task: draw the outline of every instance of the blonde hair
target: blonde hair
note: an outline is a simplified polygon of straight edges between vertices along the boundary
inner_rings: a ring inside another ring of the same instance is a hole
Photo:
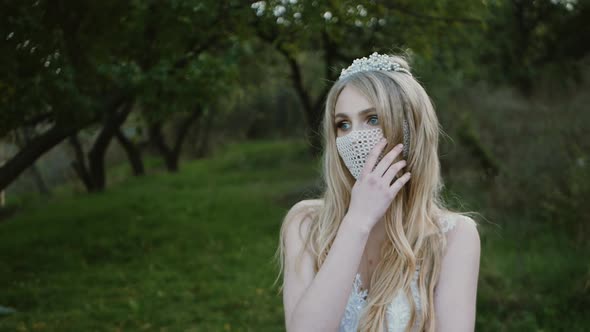
[[[409,153],[405,170],[412,172],[412,179],[402,187],[383,217],[387,235],[380,252],[381,256],[370,281],[371,286],[358,328],[362,331],[380,331],[384,328],[387,306],[394,298],[399,289],[405,293],[412,308],[407,332],[417,323],[420,331],[435,331],[434,292],[440,273],[442,257],[447,242],[438,219],[443,215],[455,214],[468,216],[468,212],[450,211],[441,198],[442,183],[438,153],[438,138],[442,131],[431,100],[419,82],[407,73],[391,71],[366,71],[353,74],[335,82],[327,95],[323,126],[324,147],[322,158],[322,176],[324,181],[323,204],[308,211],[313,215],[305,240],[305,248],[312,253],[315,261],[314,268],[316,273],[325,260],[349,205],[351,190],[355,180],[349,172],[340,157],[336,147],[336,129],[334,123],[334,110],[339,95],[346,85],[354,87],[375,107],[384,135],[388,139],[387,152],[403,139],[402,125],[404,118],[408,122],[410,134]],[[287,215],[284,219],[275,258],[279,261],[279,278],[284,269],[284,243]],[[418,311],[411,290],[411,283],[417,267],[420,267],[417,283],[420,302]],[[399,55],[391,55],[402,67],[410,71],[407,58]],[[300,263],[301,252],[296,265]]]

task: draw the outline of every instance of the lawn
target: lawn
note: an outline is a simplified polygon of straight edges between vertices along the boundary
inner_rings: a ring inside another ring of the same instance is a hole
[[[304,143],[300,141],[261,141],[231,144],[219,151],[211,159],[184,162],[180,173],[153,172],[144,178],[123,177],[103,193],[93,194],[65,191],[50,199],[36,199],[18,202],[18,210],[13,217],[0,222],[0,305],[17,309],[16,313],[0,316],[0,331],[284,331],[282,298],[272,286],[277,271],[272,259],[277,243],[281,219],[293,203],[310,194],[319,174],[318,163],[306,156]],[[478,301],[477,331],[588,331],[590,302],[588,279],[590,250],[570,245],[566,236],[543,225],[527,228],[506,223],[499,226],[481,225],[482,261]],[[114,175],[128,172],[117,168]]]

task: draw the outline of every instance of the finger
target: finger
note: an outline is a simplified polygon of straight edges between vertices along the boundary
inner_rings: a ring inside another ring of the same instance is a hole
[[[404,160],[400,160],[389,167],[383,176],[383,179],[388,182],[385,182],[389,185],[390,185],[394,178],[399,172],[402,168],[406,166],[406,161]]]
[[[387,170],[391,165],[394,160],[396,159],[403,149],[403,148],[402,144],[399,144],[396,146],[384,156],[382,160],[376,166],[374,171],[377,175],[382,176]]]
[[[402,187],[404,185],[409,181],[411,174],[410,172],[406,172],[406,173],[395,181],[390,187],[391,192],[393,196],[397,195],[397,194]]]
[[[361,172],[361,173],[360,177],[364,177],[373,170],[375,164],[380,154],[380,153],[386,145],[388,141],[384,138],[382,138],[371,150],[368,155],[364,166]]]

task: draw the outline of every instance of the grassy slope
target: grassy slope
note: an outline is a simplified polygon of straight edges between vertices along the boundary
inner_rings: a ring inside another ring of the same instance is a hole
[[[27,202],[17,216],[0,224],[0,304],[16,308],[20,313],[0,317],[0,331],[283,331],[282,300],[271,286],[277,273],[271,261],[277,243],[280,221],[289,205],[298,199],[301,186],[310,184],[317,175],[317,164],[305,157],[303,142],[258,142],[233,145],[212,159],[185,163],[180,174],[152,174],[144,179],[129,178],[114,185],[103,194],[60,195],[49,202]],[[588,252],[569,248],[567,238],[541,227],[522,236],[505,225],[502,229],[482,227],[483,258],[478,301],[478,331],[547,331],[566,326],[569,331],[584,331],[583,311],[590,306],[587,295],[576,292],[585,288],[578,281],[587,271]]]

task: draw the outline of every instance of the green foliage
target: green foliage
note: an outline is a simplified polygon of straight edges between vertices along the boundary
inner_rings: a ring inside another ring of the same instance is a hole
[[[523,92],[527,94],[532,92],[536,81],[542,77],[548,66],[553,65],[559,67],[559,75],[566,77],[573,76],[580,80],[578,73],[581,66],[575,64],[587,54],[590,50],[587,43],[579,42],[590,37],[587,21],[590,14],[590,7],[588,1],[517,1],[501,0],[488,3],[489,10],[486,19],[486,33],[482,35],[481,46],[479,50],[480,61],[484,66],[481,73],[488,80],[497,83],[515,85]]]
[[[120,27],[117,23],[117,16],[108,13],[124,13],[124,7],[117,2],[81,3],[69,1],[54,3],[43,1],[34,2],[2,2],[2,10],[7,19],[2,21],[3,31],[7,31],[6,42],[1,44],[2,64],[0,70],[6,85],[13,91],[8,98],[3,97],[0,107],[0,136],[4,136],[7,132],[25,125],[64,123],[71,125],[95,118],[105,97],[111,89],[104,89],[105,80],[97,69],[104,60],[105,54],[124,41],[114,38]]]
[[[0,137],[21,124],[39,116],[56,111],[63,110],[64,114],[56,114],[57,117],[74,115],[72,110],[77,109],[86,101],[76,93],[71,69],[64,59],[64,54],[60,32],[54,25],[48,26],[44,24],[43,19],[46,15],[46,9],[42,6],[12,2],[3,2],[0,9],[7,16],[0,24],[3,32],[2,41],[0,45],[0,60],[2,64],[0,68]],[[70,95],[70,98],[62,98],[63,95]]]
[[[2,78],[0,86],[0,136],[41,115],[50,123],[62,120],[71,122],[95,117],[104,98],[115,91],[124,91],[136,96],[147,105],[145,113],[153,112],[155,118],[164,119],[174,113],[191,111],[197,104],[205,106],[213,103],[227,92],[236,74],[236,63],[240,50],[230,30],[234,23],[221,18],[231,9],[227,2],[211,1],[182,1],[164,2],[153,1],[80,3],[65,0],[55,4],[38,0],[32,7],[30,3],[4,3],[2,11],[8,13],[7,20],[2,23],[3,30],[8,32],[5,43],[1,43],[3,65],[0,72]]]
[[[588,165],[588,156],[582,155],[571,163],[567,164],[563,167],[563,174],[558,178],[550,178],[546,180],[548,189],[544,193],[541,203],[543,217],[554,221],[555,225],[569,231],[571,236],[579,243],[586,242],[590,235],[590,212],[586,205],[590,200],[590,168]]]

